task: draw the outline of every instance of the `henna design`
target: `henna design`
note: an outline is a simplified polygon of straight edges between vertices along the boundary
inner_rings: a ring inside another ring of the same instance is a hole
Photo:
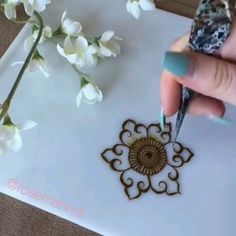
[[[110,165],[111,169],[120,173],[120,182],[124,185],[124,190],[129,199],[134,199],[139,198],[141,194],[151,190],[157,194],[161,194],[165,193],[170,196],[177,194],[180,194],[179,173],[178,167],[179,168],[192,159],[193,155],[189,148],[185,147],[181,144],[177,142],[173,150],[171,138],[172,128],[171,123],[166,123],[163,131],[160,124],[150,124],[148,127],[142,124],[138,124],[134,121],[129,119],[124,122],[119,136],[120,140],[120,143],[115,145],[111,148],[105,149],[101,154],[102,158]]]

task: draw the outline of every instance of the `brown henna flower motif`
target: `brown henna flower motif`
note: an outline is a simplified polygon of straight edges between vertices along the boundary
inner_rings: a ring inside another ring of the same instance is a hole
[[[183,147],[180,143],[176,143],[174,149],[172,148],[171,133],[171,123],[164,124],[166,129],[162,130],[160,124],[152,124],[147,127],[142,124],[137,124],[132,120],[128,120],[123,123],[123,128],[120,134],[120,144],[116,144],[113,148],[106,149],[101,155],[106,162],[109,163],[111,168],[116,171],[121,173],[120,180],[124,187],[125,192],[129,199],[134,199],[139,197],[144,192],[146,192],[151,189],[158,194],[165,193],[169,195],[174,195],[180,193],[180,186],[178,181],[179,177],[178,169],[191,160],[193,153],[187,148]]]

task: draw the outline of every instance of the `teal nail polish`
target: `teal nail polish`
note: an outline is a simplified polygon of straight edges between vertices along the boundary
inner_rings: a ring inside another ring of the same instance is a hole
[[[210,120],[211,120],[216,123],[224,126],[232,126],[233,124],[233,122],[229,120],[225,119],[224,118],[213,115],[211,115],[209,116]]]
[[[191,59],[187,54],[178,53],[174,52],[167,51],[169,52],[166,52],[165,57],[163,61],[163,65],[165,69],[177,76],[180,77],[185,76],[191,74],[192,70],[192,66]]]
[[[161,108],[160,115],[160,124],[163,131],[165,127],[165,122],[166,118],[164,114],[163,108]]]

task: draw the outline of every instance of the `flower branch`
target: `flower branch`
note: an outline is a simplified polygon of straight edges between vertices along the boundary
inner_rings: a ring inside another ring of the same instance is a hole
[[[83,101],[89,104],[94,104],[102,101],[103,95],[101,91],[89,75],[82,72],[81,69],[87,66],[96,66],[100,60],[111,57],[117,57],[120,53],[120,46],[118,42],[122,39],[116,36],[114,31],[107,31],[101,34],[100,36],[92,38],[85,35],[82,31],[82,25],[78,22],[68,17],[66,10],[63,14],[59,26],[53,31],[51,27],[43,24],[43,20],[39,13],[45,10],[46,5],[50,4],[50,0],[6,0],[2,1],[0,0],[0,10],[3,11],[7,18],[13,22],[19,24],[31,23],[32,29],[32,34],[24,41],[24,49],[29,52],[25,60],[26,61],[15,62],[11,65],[23,65],[6,99],[0,108],[0,154],[4,154],[6,150],[10,149],[14,151],[19,151],[22,145],[22,140],[20,134],[21,131],[30,129],[36,126],[36,123],[32,121],[27,121],[21,125],[15,125],[8,114],[9,109],[14,96],[26,70],[31,72],[40,69],[47,78],[50,74],[50,68],[45,58],[40,53],[37,46],[47,41],[55,42],[58,53],[70,64],[80,80],[80,88],[76,100],[77,106],[80,106],[81,102]],[[20,20],[17,19],[17,13],[16,9],[18,5],[22,5],[27,15],[31,17],[34,15],[36,19]],[[61,45],[61,41],[64,41],[64,46]]]
[[[32,47],[21,69],[13,86],[8,95],[6,100],[4,102],[2,107],[2,111],[0,115],[0,122],[2,119],[8,111],[10,106],[10,104],[15,93],[26,69],[30,62],[36,49],[42,35],[43,29],[43,21],[40,15],[36,12],[34,12],[34,14],[38,21],[39,25],[39,32],[37,38]]]

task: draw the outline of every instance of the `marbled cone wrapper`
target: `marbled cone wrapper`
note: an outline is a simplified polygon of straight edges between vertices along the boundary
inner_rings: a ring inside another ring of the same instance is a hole
[[[221,48],[223,44],[230,34],[234,12],[235,0],[202,0],[197,11],[196,17],[193,22],[191,34],[189,42],[189,46],[192,51],[194,51],[210,55],[212,54],[220,48]]]

